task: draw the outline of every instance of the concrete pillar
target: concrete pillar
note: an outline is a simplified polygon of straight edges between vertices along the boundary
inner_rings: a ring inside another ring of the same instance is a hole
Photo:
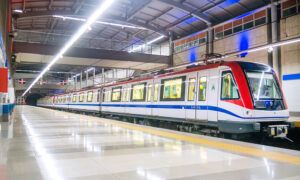
[[[102,82],[104,86],[105,82],[105,77],[104,72],[105,74],[104,68],[102,68]]]
[[[86,75],[86,88],[88,85],[88,71],[85,71]]]
[[[93,86],[95,86],[95,67],[93,70]]]
[[[278,35],[279,31],[278,24],[277,5],[274,3],[274,0],[272,0],[271,9],[271,20],[272,38],[272,43],[274,43],[278,42]],[[273,68],[279,77],[279,79],[281,79],[280,66],[279,52],[279,48],[278,47],[274,47],[273,49],[272,56],[272,62]]]
[[[74,84],[73,90],[76,90],[77,78],[77,76],[75,76],[74,78],[73,76]]]
[[[169,31],[169,67],[172,67],[174,64],[173,60],[174,48],[174,41],[173,43],[174,39],[174,33],[171,31]]]
[[[209,24],[209,27],[207,33],[207,46],[206,51],[207,49],[207,54],[212,54],[213,52],[213,42],[214,38],[213,33],[213,29]]]
[[[82,70],[80,73],[80,89],[82,89]]]

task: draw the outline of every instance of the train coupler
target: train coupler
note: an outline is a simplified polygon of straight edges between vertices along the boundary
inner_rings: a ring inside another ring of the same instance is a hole
[[[287,137],[288,131],[288,129],[289,125],[269,125],[267,129],[267,132],[269,136],[275,138],[279,138],[286,139],[292,142],[294,141],[292,140]]]

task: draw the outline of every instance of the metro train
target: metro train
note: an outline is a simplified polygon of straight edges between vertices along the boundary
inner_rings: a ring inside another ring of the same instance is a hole
[[[97,87],[39,99],[37,105],[41,107],[47,107],[72,111],[92,112],[128,117],[144,118],[153,121],[189,124],[195,127],[209,127],[217,130],[218,133],[235,134],[244,134],[267,133],[269,136],[285,138],[292,124],[288,122],[289,114],[287,105],[278,79],[274,71],[270,66],[258,63],[235,61],[231,61],[192,67],[176,72],[170,72],[150,77],[119,82],[101,87]]]

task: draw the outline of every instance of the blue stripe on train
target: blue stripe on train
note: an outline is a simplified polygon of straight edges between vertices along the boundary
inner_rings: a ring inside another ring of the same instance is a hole
[[[102,104],[103,107],[122,107],[141,108],[151,108],[170,109],[180,109],[203,110],[207,110],[219,112],[233,116],[238,118],[245,119],[263,119],[274,118],[278,119],[283,118],[289,118],[288,116],[276,117],[243,117],[236,114],[232,112],[222,108],[214,106],[200,105],[155,105],[137,104]],[[68,105],[87,106],[100,106],[100,104],[55,104],[58,105]]]

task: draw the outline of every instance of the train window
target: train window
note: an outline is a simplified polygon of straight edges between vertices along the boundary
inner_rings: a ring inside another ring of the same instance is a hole
[[[122,91],[122,101],[125,102],[126,102],[126,88],[123,88]]]
[[[93,98],[93,91],[89,91],[87,94],[87,102],[92,102]]]
[[[175,78],[163,80],[162,81],[161,99],[161,101],[182,101],[184,100],[185,88],[185,84],[184,86],[185,81],[185,77],[177,77]]]
[[[195,78],[190,78],[189,81],[189,88],[188,97],[188,101],[194,101],[195,93],[195,82],[196,82]]]
[[[146,83],[140,83],[142,84],[138,84],[132,85],[131,97],[131,101],[145,101],[146,87]]]
[[[84,100],[84,93],[80,93],[79,96],[79,102],[83,102]]]
[[[154,89],[154,94],[153,101],[158,101],[158,92],[159,84],[155,84]]]
[[[152,84],[149,84],[148,87],[147,100],[149,103],[151,100],[151,96],[152,98],[151,94],[152,96]]]
[[[76,102],[77,101],[77,97],[75,93],[74,95],[73,93],[72,102]]]
[[[126,102],[129,102],[130,98],[130,88],[127,89]]]
[[[236,83],[235,82],[232,73],[230,71],[226,71],[222,73],[221,95],[221,99],[224,100],[239,99],[239,95]]]
[[[112,88],[112,94],[111,101],[114,102],[120,102],[121,100],[121,87],[115,87],[117,88]]]
[[[207,78],[205,77],[200,77],[199,82],[199,93],[198,100],[201,101],[205,101],[206,99],[206,92],[207,82]]]

